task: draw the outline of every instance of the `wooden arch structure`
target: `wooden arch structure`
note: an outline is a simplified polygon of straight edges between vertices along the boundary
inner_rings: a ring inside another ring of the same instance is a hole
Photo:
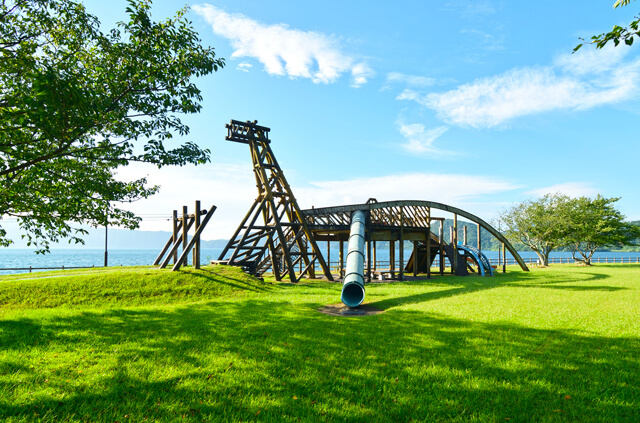
[[[329,267],[316,241],[336,241],[343,242],[348,239],[351,216],[355,210],[365,210],[367,215],[366,234],[368,243],[374,242],[374,255],[376,241],[390,241],[390,255],[393,263],[395,251],[394,243],[399,241],[399,275],[402,280],[404,260],[403,241],[413,241],[415,252],[420,241],[426,244],[428,258],[433,245],[438,245],[440,256],[440,273],[443,274],[444,250],[443,218],[431,216],[431,208],[453,213],[454,229],[450,247],[454,250],[452,268],[457,268],[457,217],[461,216],[478,224],[478,235],[482,227],[499,240],[511,253],[523,270],[529,270],[523,260],[507,239],[484,220],[459,208],[431,201],[402,201],[380,202],[372,198],[365,204],[349,205],[301,210],[271,148],[270,128],[258,125],[256,120],[244,122],[233,120],[225,127],[229,130],[226,140],[248,145],[251,153],[258,196],[217,260],[212,263],[240,266],[250,273],[259,276],[271,269],[277,281],[287,274],[293,283],[306,275],[314,278],[317,264],[328,280],[334,280]],[[440,232],[438,237],[431,230],[431,221],[439,221]],[[413,261],[415,274],[419,257],[418,252]],[[372,248],[367,248],[368,262],[370,266]],[[430,275],[431,261],[426,274]]]
[[[368,240],[391,241],[424,241],[431,240],[438,242],[444,239],[442,230],[438,237],[431,233],[431,222],[445,219],[431,216],[431,209],[441,210],[453,214],[454,228],[453,232],[454,240],[454,249],[457,242],[457,217],[460,216],[476,224],[487,231],[503,244],[524,271],[529,270],[513,245],[499,232],[488,223],[479,217],[462,209],[441,203],[430,201],[411,200],[380,202],[371,199],[368,203],[362,204],[306,209],[301,211],[304,216],[308,227],[318,241],[338,241],[345,240],[348,233],[351,214],[357,210],[367,211],[368,215],[367,229],[370,234]]]

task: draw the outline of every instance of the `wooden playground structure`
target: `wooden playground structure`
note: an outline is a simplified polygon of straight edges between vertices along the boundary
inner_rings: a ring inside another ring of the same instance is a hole
[[[307,209],[301,210],[271,148],[270,129],[251,121],[243,122],[232,120],[226,127],[228,131],[226,140],[249,145],[258,195],[218,259],[211,263],[240,266],[249,273],[259,277],[270,271],[278,281],[287,276],[295,283],[304,277],[315,278],[318,269],[328,281],[344,277],[344,242],[348,241],[352,214],[362,210],[366,216],[365,240],[367,260],[366,277],[369,282],[374,276],[403,279],[406,273],[431,275],[434,258],[439,257],[438,274],[445,274],[445,256],[450,264],[452,274],[465,275],[471,271],[480,274],[492,274],[493,270],[480,248],[482,227],[501,243],[503,258],[508,250],[523,270],[529,270],[519,254],[503,235],[479,217],[455,207],[431,201],[399,201],[381,202],[371,199],[363,204]],[[333,275],[319,246],[318,242],[339,242],[339,275]],[[477,225],[477,246],[466,245],[466,226],[462,244],[458,238],[458,216]],[[390,269],[375,269],[378,242],[382,241],[389,246]],[[447,243],[442,230],[444,218],[432,216],[433,209],[453,214],[453,226]],[[405,263],[404,248],[406,241],[413,243],[411,255]],[[432,231],[435,222],[439,229],[437,234]],[[396,244],[399,248],[396,265]]]

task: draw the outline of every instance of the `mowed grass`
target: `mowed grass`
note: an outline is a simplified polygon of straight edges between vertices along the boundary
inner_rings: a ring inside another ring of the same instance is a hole
[[[428,280],[368,285],[366,303],[385,310],[384,314],[356,317],[326,316],[316,309],[339,302],[340,284],[308,280],[297,285],[258,281],[233,268],[218,267],[174,273],[146,267],[73,273],[56,278],[57,272],[0,278],[0,417],[1,421],[132,421],[314,421],[385,422],[422,421],[542,422],[631,422],[640,421],[640,265],[559,266],[522,272],[513,268],[492,278],[445,276]]]

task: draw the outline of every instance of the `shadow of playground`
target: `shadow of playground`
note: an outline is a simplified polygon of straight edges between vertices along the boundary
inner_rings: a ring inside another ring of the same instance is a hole
[[[28,318],[0,321],[0,392],[5,392],[0,418],[20,420],[36,418],[53,421],[82,420],[144,420],[227,421],[250,420],[279,421],[435,421],[439,420],[520,421],[635,421],[640,403],[640,362],[637,358],[640,342],[637,338],[609,338],[564,331],[533,329],[511,324],[489,324],[454,319],[435,314],[396,310],[383,315],[349,319],[328,316],[303,308],[292,308],[289,302],[250,299],[238,303],[214,302],[183,307],[172,312],[136,309],[89,312],[37,320]],[[90,356],[84,373],[77,373],[78,363],[55,362],[55,373],[44,364],[53,358],[37,355],[41,350],[74,351]],[[455,295],[469,286],[420,297]],[[19,371],[20,385],[11,378]],[[91,365],[106,368],[92,372]]]
[[[463,277],[442,280],[434,279],[426,279],[422,281],[414,280],[400,283],[415,286],[452,286],[451,288],[426,292],[400,297],[393,297],[378,301],[366,302],[371,306],[383,310],[400,305],[410,303],[417,303],[438,300],[459,295],[463,295],[502,287],[523,288],[538,288],[573,291],[616,291],[629,289],[624,287],[600,286],[590,285],[593,281],[607,279],[610,275],[594,273],[582,273],[573,277],[563,276],[562,280],[540,281],[532,273],[519,272],[503,276],[489,278],[477,276]],[[585,283],[585,285],[569,285],[576,283]]]

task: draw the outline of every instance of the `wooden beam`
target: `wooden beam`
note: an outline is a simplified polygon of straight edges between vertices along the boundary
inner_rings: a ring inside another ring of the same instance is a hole
[[[178,242],[178,212],[177,210],[173,210],[173,245],[175,246]],[[177,250],[174,250],[173,255],[173,260],[174,264],[177,263],[177,257],[178,259]]]
[[[214,204],[207,213],[202,223],[196,230],[195,234],[184,249],[182,254],[171,270],[175,271],[179,270],[183,261],[186,261],[189,251],[195,244],[200,235],[211,218],[217,207]],[[192,221],[189,223],[193,223],[193,219]],[[190,227],[191,225],[187,226]]]
[[[193,256],[192,260],[194,269],[200,269],[200,252],[201,244],[199,235],[196,237],[194,234],[195,242],[195,247],[193,251]],[[199,200],[195,200],[195,229],[196,233],[199,233],[198,230],[201,224],[201,204]]]
[[[431,257],[431,223],[429,220],[428,235],[426,244],[427,246],[427,279],[431,279],[431,262],[432,264]]]
[[[154,266],[160,264],[164,255],[174,242],[174,237],[175,236],[171,235],[162,250],[153,263]],[[182,227],[182,222],[179,222],[178,227],[178,232]]]
[[[165,268],[169,263],[173,257],[177,256],[177,252],[179,247],[182,243],[182,237],[176,237],[177,241],[173,245],[166,258],[161,262],[160,268]],[[188,231],[194,223],[194,219],[190,219],[187,224],[186,228],[184,230]],[[176,257],[174,260],[174,265],[179,262]]]
[[[183,230],[182,233],[182,237],[183,253],[186,251],[186,247],[188,240],[188,230]],[[182,219],[183,217],[183,222],[186,222],[188,218],[188,210],[187,206],[183,206],[183,212]],[[186,255],[182,254],[183,257],[184,255],[184,261],[183,265],[187,265],[188,264],[188,260]]]
[[[401,205],[400,210],[400,238],[399,243],[400,241],[399,250],[399,279],[402,280],[404,279],[404,244],[403,217],[403,208]]]

